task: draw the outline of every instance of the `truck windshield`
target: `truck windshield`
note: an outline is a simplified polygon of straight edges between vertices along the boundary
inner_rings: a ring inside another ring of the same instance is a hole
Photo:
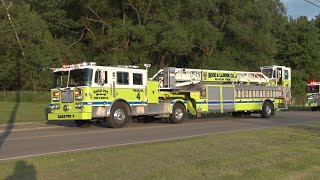
[[[273,69],[262,69],[262,73],[268,77],[268,78],[272,78],[273,76]]]
[[[88,68],[84,68],[86,69],[78,69],[70,70],[70,77],[69,75],[69,71],[59,71],[54,73],[53,89],[54,88],[75,87],[78,86],[89,86],[91,85],[93,70]],[[69,77],[69,83],[68,80],[68,75]]]
[[[307,93],[319,93],[319,87],[320,85],[308,85],[306,89],[307,89]]]

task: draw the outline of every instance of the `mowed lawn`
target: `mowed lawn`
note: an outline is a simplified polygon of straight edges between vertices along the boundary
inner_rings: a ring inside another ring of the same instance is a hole
[[[45,121],[46,119],[46,108],[48,107],[48,103],[25,102],[0,102],[0,124],[7,123],[24,122]]]
[[[114,179],[298,179],[319,179],[320,171],[320,123],[309,124],[277,128],[254,130],[213,135],[181,140],[116,147],[97,150],[68,153],[13,160],[5,161],[0,162],[0,179],[31,179],[35,178],[40,179]]]

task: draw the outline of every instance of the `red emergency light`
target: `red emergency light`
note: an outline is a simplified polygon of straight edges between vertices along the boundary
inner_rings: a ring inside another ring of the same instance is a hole
[[[68,68],[68,65],[64,64],[62,66],[63,70],[64,69]]]
[[[314,80],[310,80],[309,83],[311,85],[315,85],[316,83],[316,81]]]

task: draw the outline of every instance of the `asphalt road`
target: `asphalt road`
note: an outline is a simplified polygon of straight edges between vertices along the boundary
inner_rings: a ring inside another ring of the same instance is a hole
[[[95,126],[88,128],[79,128],[74,126],[72,122],[65,122],[58,124],[34,123],[24,123],[15,125],[9,132],[5,129],[8,129],[6,125],[0,125],[0,160],[6,160],[51,154],[102,148],[125,145],[160,141],[201,136],[205,135],[264,128],[276,127],[313,122],[320,122],[320,112],[302,111],[294,112],[277,112],[275,117],[268,119],[259,118],[258,116],[241,118],[232,118],[231,116],[221,117],[213,117],[190,119],[186,122],[182,124],[150,123],[146,124],[138,123],[130,124],[122,129],[112,129],[99,126]]]

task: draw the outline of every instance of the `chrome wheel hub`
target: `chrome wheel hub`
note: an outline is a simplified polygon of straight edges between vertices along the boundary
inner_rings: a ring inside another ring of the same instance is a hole
[[[177,120],[181,120],[183,116],[183,114],[184,114],[182,109],[178,108],[177,108],[174,113],[175,113],[175,117]]]
[[[271,107],[267,106],[266,107],[266,111],[267,115],[269,115],[273,112],[272,111]]]
[[[122,123],[125,119],[126,118],[125,113],[122,109],[116,109],[114,113],[114,120],[118,123]]]

